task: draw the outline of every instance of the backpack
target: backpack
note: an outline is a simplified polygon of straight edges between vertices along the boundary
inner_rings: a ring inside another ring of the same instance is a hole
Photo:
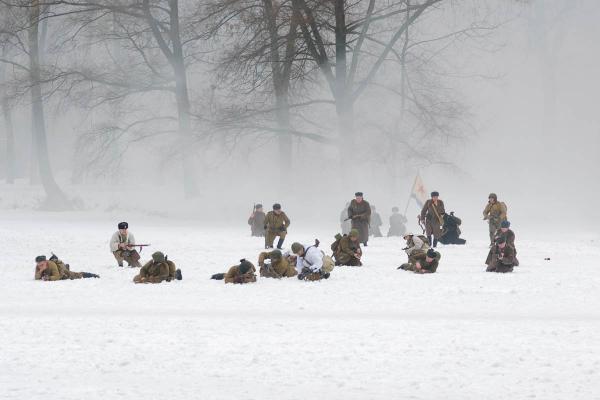
[[[336,253],[340,243],[341,239],[345,236],[348,236],[346,235],[337,234],[335,237],[335,242],[331,244],[331,249],[334,254]]]

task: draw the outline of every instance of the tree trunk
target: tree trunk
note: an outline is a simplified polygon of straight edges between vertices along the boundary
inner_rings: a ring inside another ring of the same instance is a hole
[[[180,37],[178,4],[178,0],[169,0],[170,8],[170,16],[171,28],[170,33],[173,49],[173,58],[171,63],[174,71],[176,88],[176,98],[179,126],[180,142],[182,154],[184,195],[188,198],[194,198],[198,196],[198,189],[197,174],[193,159],[193,148],[190,115],[190,104],[186,70],[183,54],[183,49]]]
[[[11,110],[7,100],[3,98],[2,105],[2,109],[4,117],[6,130],[6,165],[6,182],[10,184],[14,184],[15,174],[15,142]]]
[[[41,181],[47,196],[45,207],[52,210],[64,210],[70,208],[69,201],[56,182],[53,175],[48,153],[42,92],[40,81],[40,71],[38,37],[40,10],[40,6],[38,0],[34,0],[31,4],[30,13],[30,27],[28,33],[30,70],[32,113],[32,137]]]

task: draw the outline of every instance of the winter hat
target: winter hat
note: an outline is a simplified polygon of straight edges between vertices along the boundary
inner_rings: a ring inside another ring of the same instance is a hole
[[[154,253],[153,252],[152,257],[153,261],[157,263],[160,263],[165,261],[165,256],[162,252],[158,251]]]
[[[410,237],[414,236],[414,234],[410,232],[408,232],[402,237],[405,239],[408,237]]]
[[[45,255],[40,255],[35,258],[35,262],[37,263],[42,262],[47,260]]]
[[[282,258],[282,254],[280,250],[276,249],[272,251],[270,255],[271,259],[273,259],[278,260]]]
[[[431,258],[435,258],[436,254],[435,250],[431,249],[430,248],[427,252],[427,257]]]
[[[504,237],[500,237],[496,240],[496,244],[499,244],[506,243],[506,238]]]
[[[353,237],[357,237],[359,236],[359,232],[358,229],[354,229],[356,228],[352,229],[351,230],[349,236]]]
[[[439,192],[435,191],[431,192],[431,197],[439,197]]]
[[[363,192],[356,192],[355,195],[355,197],[363,197]]]
[[[488,197],[488,199],[492,199],[497,200],[497,195],[494,193],[490,193]]]
[[[122,222],[118,223],[118,229],[128,229],[128,223],[126,222]]]
[[[281,205],[279,203],[275,203],[273,206],[273,210],[279,210],[281,209]]]
[[[242,274],[246,274],[248,272],[252,269],[252,264],[248,261],[245,259],[241,259],[240,262],[239,268],[239,272]]]
[[[299,252],[304,250],[304,246],[301,244],[297,242],[294,242],[291,246],[292,251],[294,254],[298,254]]]
[[[501,222],[501,228],[509,228],[510,226],[510,222],[506,220]]]
[[[263,208],[263,205],[259,203],[258,202],[255,206],[255,209],[259,209]]]

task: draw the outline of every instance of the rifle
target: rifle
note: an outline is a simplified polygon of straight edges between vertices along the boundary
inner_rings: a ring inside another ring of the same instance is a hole
[[[426,231],[426,230],[422,222],[423,221],[420,215],[417,216],[418,220],[418,224],[421,228],[424,235]]]
[[[152,245],[149,244],[127,244],[127,248],[132,247],[135,249],[137,247],[139,247],[139,253],[141,253],[143,249],[143,247],[147,247]]]

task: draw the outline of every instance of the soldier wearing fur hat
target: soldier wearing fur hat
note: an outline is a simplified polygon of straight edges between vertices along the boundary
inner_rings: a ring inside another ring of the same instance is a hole
[[[514,267],[520,265],[516,256],[517,254],[515,243],[515,234],[510,228],[511,225],[509,221],[502,221],[499,229],[495,232],[494,237],[495,242],[501,238],[505,239],[507,245],[513,248],[515,255],[515,263]],[[489,266],[492,260],[493,247],[489,252],[485,263]]]
[[[445,210],[443,201],[439,197],[439,192],[435,191],[431,193],[431,199],[427,200],[422,209],[419,217],[420,221],[424,221],[427,238],[431,247],[436,247],[438,240],[442,235],[443,231],[442,228],[444,221]]]
[[[118,263],[118,267],[123,267],[123,261],[126,261],[130,267],[141,268],[140,257],[139,253],[135,249],[135,239],[134,234],[128,231],[128,222],[120,222],[118,225],[118,231],[113,234],[110,240],[110,249]]]
[[[45,255],[40,255],[35,258],[36,265],[34,279],[37,280],[50,281],[79,279],[86,278],[99,278],[99,275],[87,272],[76,272],[70,271],[70,267],[69,264],[65,264],[54,255],[48,260]]]
[[[366,246],[369,238],[369,228],[371,217],[371,208],[369,203],[364,198],[362,192],[355,192],[355,198],[351,202],[348,208],[348,218],[352,221],[351,227],[359,232],[359,242],[362,243]]]
[[[224,283],[242,284],[256,282],[256,274],[255,276],[256,269],[254,265],[250,262],[244,259],[241,259],[239,264],[231,267],[228,272],[223,275]]]
[[[501,237],[496,240],[496,242],[492,250],[492,254],[491,261],[487,267],[486,272],[492,272],[503,273],[512,272],[515,265],[515,252],[512,247],[507,245],[506,238]]]
[[[331,247],[333,252],[333,256],[335,260],[335,265],[340,266],[362,266],[361,258],[362,256],[362,251],[359,240],[359,233],[357,229],[352,229],[349,235],[339,236],[339,239],[336,235],[336,242],[333,243]]]
[[[248,224],[250,225],[251,229],[251,236],[258,237],[265,237],[265,220],[266,216],[264,212],[263,213],[263,208],[262,204],[256,204],[254,208],[253,212],[248,220]]]
[[[182,280],[182,275],[181,270],[176,268],[175,264],[171,261],[168,258],[163,252],[158,251],[152,254],[152,259],[148,262],[140,269],[140,273],[133,278],[134,283],[160,283],[164,281],[169,282],[173,280]]]
[[[258,264],[260,268],[260,277],[280,278],[297,276],[297,272],[293,265],[289,261],[287,257],[284,257],[280,250],[276,249],[270,252],[261,252],[258,259]],[[266,262],[267,259],[271,262]]]
[[[412,262],[401,265],[398,269],[406,270],[421,274],[427,274],[436,272],[441,258],[441,254],[433,249],[428,249],[426,253],[418,255],[414,257]]]
[[[483,212],[483,219],[488,220],[489,228],[490,246],[494,246],[495,232],[499,229],[502,222],[507,220],[507,205],[503,202],[499,202],[496,193],[490,193],[488,197],[488,202]]]
[[[265,240],[265,248],[269,249],[273,248],[274,241],[276,237],[279,237],[277,248],[281,250],[290,224],[290,221],[285,212],[283,212],[279,203],[275,203],[273,206],[273,210],[268,212],[264,220]]]

